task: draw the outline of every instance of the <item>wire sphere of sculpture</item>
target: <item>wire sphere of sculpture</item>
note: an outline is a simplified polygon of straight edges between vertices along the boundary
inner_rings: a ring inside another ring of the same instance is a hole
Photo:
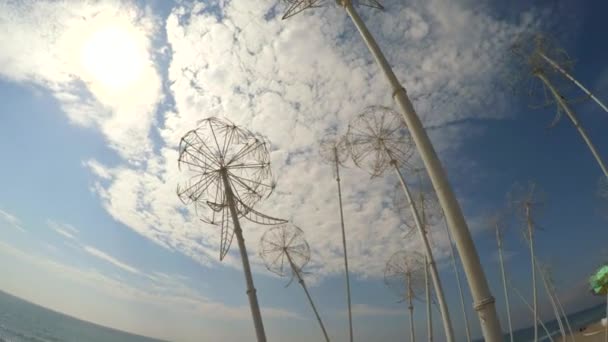
[[[546,35],[525,33],[517,37],[514,43],[511,47],[512,54],[515,58],[515,70],[511,70],[510,75],[510,82],[513,89],[523,90],[530,99],[530,106],[533,108],[541,108],[555,105],[556,101],[544,82],[537,77],[541,75],[546,78],[558,88],[562,94],[571,93],[573,88],[573,84],[565,79],[555,67],[546,59],[550,59],[567,72],[571,72],[574,63],[565,50],[558,47],[558,45],[553,39]],[[550,126],[554,126],[561,119],[562,113],[562,108],[558,105],[556,115]],[[576,102],[587,99],[586,96],[581,97],[577,95],[575,99],[572,95],[567,101],[571,102]]]
[[[400,167],[407,166],[407,162],[413,153],[413,144],[400,115],[395,111],[387,107],[379,106],[372,106],[367,108],[360,114],[353,119],[349,125],[347,135],[347,141],[354,162],[357,166],[367,170],[373,177],[381,175],[394,162]]]
[[[296,226],[290,223],[286,223],[271,228],[264,233],[260,241],[260,256],[263,260],[267,269],[272,272],[280,276],[294,276],[294,272],[301,273],[301,270],[307,265],[310,260],[310,248],[304,237],[304,232]]]
[[[281,19],[286,19],[295,15],[307,9],[314,8],[318,8],[323,6],[325,2],[324,0],[282,0],[287,6],[285,13]],[[383,10],[385,8],[376,0],[351,0],[360,5],[374,8]],[[341,4],[341,0],[335,1],[339,4]]]
[[[442,224],[444,216],[443,211],[438,199],[433,191],[429,191],[419,190],[412,193],[414,205],[417,210],[423,227],[429,235],[432,229]],[[407,228],[407,236],[413,233],[417,228],[412,212],[411,206],[409,204],[400,183],[395,188],[395,195],[393,198],[394,203],[393,204],[397,211],[399,216],[403,223]]]
[[[384,281],[386,286],[401,300],[408,300],[410,295],[409,289],[411,288],[413,299],[421,299],[424,294],[425,288],[424,269],[425,271],[425,259],[423,255],[417,252],[408,252],[404,250],[395,253],[390,257],[386,264],[384,272]]]
[[[215,118],[209,118],[199,122],[198,127],[185,135],[180,141],[178,166],[182,169],[186,168],[192,176],[182,187],[178,187],[178,196],[186,204],[194,203],[198,208],[202,205],[207,206],[217,213],[227,206],[227,200],[222,177],[223,172],[227,173],[228,179],[239,210],[252,207],[260,200],[270,195],[274,188],[274,183],[270,166],[270,159],[267,140],[261,135],[255,134],[226,120]],[[215,219],[211,218],[209,223],[215,223]]]
[[[536,219],[542,212],[544,204],[544,194],[534,182],[530,182],[526,185],[516,183],[507,195],[507,200],[509,208],[521,225],[523,231],[523,235],[526,240],[529,240],[528,221],[529,219],[533,230],[540,228],[536,220]]]
[[[197,128],[188,132],[180,141],[178,165],[180,170],[185,169],[188,173],[189,178],[182,186],[178,185],[177,192],[179,198],[185,204],[193,204],[204,222],[221,225],[220,260],[223,260],[229,249],[234,235],[233,218],[230,213],[226,185],[229,185],[237,214],[257,223],[264,224],[282,223],[287,221],[272,218],[256,211],[252,207],[260,200],[270,195],[274,188],[267,141],[264,137],[239,127],[227,120],[212,117],[199,121]],[[208,213],[202,214],[200,209],[204,209]]]
[[[559,48],[554,39],[548,36],[537,33],[525,33],[518,36],[511,47],[512,52],[518,60],[522,67],[527,67],[528,72],[534,73],[541,72],[549,74],[558,73],[546,60],[543,55],[549,58],[558,64],[562,69],[570,71],[573,66],[573,62],[564,49]]]
[[[333,132],[327,134],[320,140],[319,147],[319,153],[322,159],[323,160],[333,165],[337,161],[339,165],[345,166],[344,165],[350,156],[350,153],[345,136],[339,136]]]

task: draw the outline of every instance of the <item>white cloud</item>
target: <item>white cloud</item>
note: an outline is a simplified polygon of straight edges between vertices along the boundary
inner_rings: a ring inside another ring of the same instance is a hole
[[[69,224],[63,223],[59,223],[52,220],[47,220],[47,225],[56,232],[61,235],[67,238],[72,240],[76,240],[75,234],[79,233],[78,229]]]
[[[279,182],[275,194],[259,206],[259,210],[274,216],[289,218],[306,231],[313,253],[310,265],[312,281],[343,271],[336,186],[331,167],[323,163],[317,153],[317,142],[326,130],[336,128],[342,133],[350,118],[366,106],[391,103],[391,95],[385,80],[342,10],[335,6],[285,21],[264,18],[275,2],[241,2],[231,1],[211,10],[200,4],[192,7],[178,5],[167,18],[165,27],[172,54],[168,74],[174,108],[163,113],[155,127],[161,139],[159,148],[153,154],[147,137],[153,122],[151,111],[160,98],[157,90],[144,89],[141,101],[148,105],[136,114],[122,114],[137,104],[118,103],[89,87],[97,101],[107,101],[110,112],[98,111],[72,91],[57,90],[58,96],[71,114],[70,106],[84,106],[72,120],[84,125],[96,122],[114,147],[128,158],[147,161],[137,167],[127,163],[110,168],[93,159],[84,164],[100,179],[94,187],[108,213],[120,222],[162,246],[179,251],[208,266],[214,266],[218,258],[219,228],[200,223],[192,209],[186,212],[175,194],[175,186],[183,179],[177,168],[177,145],[182,135],[194,127],[197,121],[208,116],[225,116],[238,124],[268,136],[272,143],[272,166]],[[392,10],[384,12],[365,12],[365,19],[406,87],[425,123],[433,127],[433,140],[448,169],[452,170],[462,165],[458,148],[470,133],[466,125],[448,125],[472,118],[500,119],[508,115],[501,107],[501,98],[493,90],[494,80],[500,69],[498,63],[512,37],[523,30],[537,25],[538,19],[533,11],[523,14],[516,23],[497,19],[486,7],[470,10],[461,4],[419,0],[401,4],[390,4]],[[399,220],[390,208],[394,179],[392,175],[371,181],[361,169],[342,169],[347,238],[352,271],[362,276],[380,276],[387,258],[398,249],[417,248],[418,240],[402,241]],[[257,256],[257,242],[265,227],[244,223],[245,235],[254,269],[261,270],[261,261]],[[142,28],[142,35],[151,34],[155,23],[137,9],[118,12],[109,4],[109,13],[119,13]],[[33,34],[27,14],[10,22],[28,33],[20,39],[43,36],[37,28]],[[56,73],[49,75],[42,73],[44,80],[68,78],[61,84],[72,84],[68,74]],[[224,263],[240,267],[236,245]],[[58,12],[63,3],[31,11],[39,16],[42,11]],[[27,72],[11,73],[6,77],[36,79]],[[438,251],[445,251],[446,238],[438,237]],[[150,66],[151,84],[157,87],[156,71]],[[70,9],[61,17],[73,15],[77,10]],[[25,70],[41,70],[31,63]]]
[[[129,272],[136,274],[140,274],[142,272],[136,268],[125,263],[120,261],[104,252],[101,251],[93,247],[86,245],[82,247],[84,251],[96,257],[112,264],[117,267]]]
[[[0,221],[4,221],[5,222],[10,226],[23,232],[25,232],[25,230],[21,225],[21,221],[15,216],[5,211],[0,209]]]
[[[156,19],[147,11],[127,2],[114,0],[77,2],[65,1],[25,1],[0,3],[0,76],[13,81],[32,83],[48,87],[58,100],[71,122],[83,126],[100,128],[111,146],[124,157],[133,161],[142,161],[151,150],[152,146],[149,135],[157,104],[161,101],[160,77],[153,63],[151,52],[150,37],[156,33]],[[135,77],[127,88],[104,83],[104,74],[123,75],[131,73]],[[112,32],[116,30],[118,34],[103,36],[104,32]],[[116,45],[118,38],[125,40],[124,44]]]
[[[390,104],[391,100],[386,82],[343,13],[336,8],[283,21],[263,19],[268,8],[258,3],[229,2],[221,11],[223,18],[220,22],[215,13],[200,11],[193,14],[185,7],[176,8],[166,21],[167,36],[173,52],[169,73],[176,110],[164,112],[164,123],[159,130],[164,146],[149,162],[147,170],[125,167],[103,168],[97,163],[93,169],[108,183],[96,185],[107,211],[118,220],[161,245],[180,251],[207,265],[218,259],[219,228],[201,225],[193,211],[184,217],[179,210],[183,207],[174,194],[175,185],[181,180],[176,163],[176,146],[181,136],[195,125],[196,121],[211,115],[225,116],[239,124],[268,136],[272,143],[272,167],[279,181],[276,193],[259,206],[260,210],[271,215],[289,218],[306,231],[313,253],[310,269],[312,281],[342,272],[341,245],[336,187],[331,169],[318,158],[317,142],[327,129],[335,127],[343,131],[349,118],[369,104]],[[460,5],[434,1],[416,1],[384,13],[372,13],[367,21],[408,90],[425,122],[435,127],[434,141],[447,162],[464,139],[463,130],[453,126],[442,129],[448,123],[470,118],[500,118],[507,114],[500,110],[480,111],[489,103],[500,102],[489,87],[497,71],[496,62],[516,33],[537,23],[533,13],[524,14],[518,23],[503,22],[483,11],[471,11]],[[363,276],[380,276],[386,260],[394,252],[403,248],[417,248],[417,240],[405,242],[400,239],[399,220],[390,208],[394,179],[390,176],[370,181],[365,172],[351,168],[341,170],[351,270]],[[255,251],[264,227],[245,224],[245,234],[254,268],[262,269]],[[240,263],[234,252],[224,263],[238,267]],[[446,239],[439,236],[437,250],[445,252]]]

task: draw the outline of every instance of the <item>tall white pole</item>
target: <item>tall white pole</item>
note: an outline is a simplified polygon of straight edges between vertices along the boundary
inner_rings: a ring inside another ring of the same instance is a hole
[[[411,342],[415,342],[415,331],[414,318],[413,313],[414,315],[413,296],[413,292],[411,280],[411,273],[407,273],[406,275],[406,279],[408,292],[408,304],[410,327],[410,340]]]
[[[326,330],[321,318],[311,297],[305,284],[303,279],[300,274],[300,273],[295,266],[286,248],[284,248],[284,252],[287,257],[290,264],[292,271],[296,274],[299,283],[303,289],[311,306],[319,324],[322,330],[326,342],[330,341]]]
[[[338,188],[339,205],[340,213],[341,227],[343,247],[344,256],[344,260],[346,280],[348,312],[349,328],[349,332],[350,342],[353,342],[353,328],[352,321],[351,298],[348,262],[344,220],[344,219],[341,190],[341,183],[339,169],[339,163],[337,147],[334,147],[334,155],[336,175],[336,180]]]
[[[533,304],[534,323],[539,320],[538,313],[537,288],[536,283],[535,260],[533,234],[533,225],[531,220],[530,205],[526,203],[525,210],[527,224],[528,236],[531,260],[532,278]],[[538,340],[538,324],[534,324],[534,341],[537,342]]]
[[[502,247],[502,238],[498,225],[496,228],[496,235],[498,247],[499,256],[499,260],[503,285],[506,306],[508,326],[509,330],[510,338],[510,342],[514,342],[513,331],[512,327],[510,305],[508,291],[507,287],[507,283],[505,271],[503,254]]]
[[[601,169],[606,177],[608,178],[608,169],[605,164],[595,147],[578,120],[575,114],[569,106],[562,95],[558,91],[548,79],[542,72],[538,72],[534,75],[539,78],[549,89],[557,102],[566,113],[574,125],[592,153]]]
[[[400,107],[406,125],[417,147],[445,214],[465,270],[474,301],[474,307],[477,311],[482,329],[482,334],[487,342],[502,342],[502,335],[500,325],[495,307],[495,301],[491,293],[473,241],[460,207],[450,186],[447,177],[429,138],[407,95],[405,88],[400,84],[377,44],[353,6],[352,0],[341,0],[341,3],[357,28],[377,62],[387,78],[392,88],[394,99]]]
[[[424,266],[426,271],[430,268],[431,275],[441,314],[447,342],[454,342],[453,330],[446,301],[437,269],[430,246],[426,232],[424,228],[411,194],[403,176],[396,162],[393,159],[392,163],[399,179],[407,200],[409,206],[410,206],[419,235],[423,243],[427,263],[428,266]]]
[[[543,52],[538,52],[538,54],[554,68],[571,81],[576,85],[586,94],[600,106],[604,111],[608,113],[608,107],[595,96],[585,87],[572,76],[565,70],[554,61],[547,56]]]
[[[266,338],[261,314],[251,272],[241,227],[238,218],[238,213],[236,210],[236,205],[226,169],[221,170],[221,174],[225,189],[226,197],[231,214],[234,226],[234,232],[239,246],[247,288],[247,293],[252,314],[258,342],[266,342]]]
[[[450,246],[450,252],[452,264],[455,273],[462,311],[463,317],[465,324],[465,331],[467,339],[467,342],[471,342],[471,336],[468,316],[464,300],[464,296],[461,283],[460,276],[455,255],[452,237],[446,222],[444,225]]]
[[[428,341],[431,342],[433,341],[433,334],[432,311],[432,296],[429,278],[429,262],[428,257],[425,256],[425,288],[426,298],[427,320],[427,333]]]

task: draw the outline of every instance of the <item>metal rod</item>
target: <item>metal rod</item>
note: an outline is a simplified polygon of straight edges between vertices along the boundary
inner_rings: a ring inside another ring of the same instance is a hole
[[[233,194],[228,177],[227,170],[223,167],[221,174],[225,189],[226,197],[231,214],[234,226],[234,232],[237,239],[243,265],[247,289],[247,293],[252,314],[258,342],[266,342],[266,338],[261,314],[254,285],[247,253],[241,227],[238,218],[238,214],[236,210],[236,204],[234,200]]]
[[[491,293],[473,241],[460,207],[448,181],[446,174],[426,132],[407,95],[406,91],[399,82],[371,34],[356,11],[351,0],[342,0],[342,4],[358,30],[391,85],[394,99],[401,109],[403,117],[426,168],[441,205],[444,211],[458,250],[474,301],[474,306],[477,311],[485,340],[489,342],[502,342],[502,334],[495,306],[495,301]]]
[[[337,147],[334,147],[334,156],[336,172],[336,180],[338,188],[338,193],[340,214],[341,226],[343,248],[344,256],[344,260],[346,280],[348,310],[349,330],[350,342],[353,342],[353,328],[352,321],[351,298],[348,262],[346,241],[345,232],[345,227],[343,210],[341,188],[341,183],[339,169],[339,163]]]
[[[559,296],[557,296],[557,292],[555,296],[556,301],[561,313],[562,317],[564,317],[572,342],[576,342],[575,336],[571,327],[569,319],[564,310],[560,300],[559,301]]]
[[[409,205],[411,209],[418,232],[423,244],[425,255],[428,260],[425,270],[431,269],[431,275],[441,314],[446,337],[446,341],[450,342],[454,341],[453,330],[446,301],[437,269],[430,246],[426,232],[423,226],[419,215],[411,194],[403,176],[395,160],[391,162],[399,179]]]
[[[566,71],[561,67],[554,61],[548,57],[543,53],[539,51],[538,54],[553,67],[561,73],[576,85],[586,94],[600,106],[604,111],[608,113],[608,107],[603,103],[596,97],[585,87]]]
[[[530,205],[526,204],[525,208],[528,234],[528,236],[531,260],[532,278],[533,304],[534,321],[537,321],[539,319],[538,314],[538,304],[537,295],[536,278],[535,265],[534,244],[533,237],[534,239],[533,230],[533,226],[530,215]],[[538,340],[538,326],[536,323],[534,326],[534,341],[537,342]]]
[[[529,303],[523,296],[519,291],[519,290],[511,285],[511,287],[516,294],[524,303],[531,312],[533,312],[533,309]],[[555,342],[549,331],[542,321],[543,320],[538,319],[537,318],[535,326],[536,325],[540,324],[547,336],[551,342]]]
[[[608,169],[605,164],[592,142],[578,120],[575,114],[572,110],[568,105],[564,98],[542,72],[536,72],[535,76],[539,78],[549,89],[557,102],[566,113],[580,134],[598,163],[605,176],[608,178]]]
[[[311,297],[305,284],[303,279],[294,264],[288,251],[284,247],[284,252],[287,257],[293,272],[297,275],[298,281],[302,287],[313,310],[319,324],[321,328],[326,341],[329,342],[330,340],[328,336],[327,332],[321,318]]]
[[[432,305],[431,300],[432,302],[431,290],[429,278],[429,262],[427,257],[425,255],[425,288],[426,298],[427,320],[427,333],[428,341],[431,342],[433,341],[433,333],[432,312]]]
[[[411,342],[415,342],[415,331],[414,318],[413,313],[414,315],[413,296],[413,291],[411,281],[411,274],[408,272],[406,276],[407,287],[408,291],[408,309],[410,313],[409,317],[410,325],[410,338]]]
[[[464,300],[464,296],[461,283],[460,276],[457,264],[453,243],[452,237],[446,222],[444,221],[444,225],[449,242],[450,246],[450,252],[452,264],[455,273],[456,279],[460,300],[463,317],[465,324],[465,331],[467,339],[467,342],[472,342],[471,337],[469,321],[467,312]]]
[[[513,331],[511,317],[510,304],[507,286],[507,281],[505,271],[504,261],[502,247],[502,236],[499,228],[497,223],[496,230],[496,237],[498,246],[499,258],[502,279],[505,299],[509,332],[510,338],[510,342],[514,342]]]
[[[566,332],[554,298],[553,292],[552,292],[545,274],[541,268],[538,262],[534,262],[536,267],[541,276],[541,280],[543,281],[543,285],[548,296],[550,301],[551,306],[557,321],[561,336],[562,336],[562,341],[566,342]]]

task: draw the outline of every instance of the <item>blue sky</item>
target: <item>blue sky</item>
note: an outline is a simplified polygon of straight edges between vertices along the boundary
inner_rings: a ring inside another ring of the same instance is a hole
[[[267,0],[257,4],[229,2],[195,3],[98,1],[81,2],[0,3],[0,153],[4,161],[0,170],[0,290],[83,319],[141,334],[179,341],[210,340],[236,341],[254,334],[236,247],[222,263],[218,262],[219,230],[197,221],[194,210],[182,207],[174,191],[181,178],[176,164],[179,138],[205,116],[223,116],[266,136],[272,141],[272,167],[279,183],[275,193],[259,207],[263,212],[292,220],[305,231],[313,252],[307,281],[334,340],[344,340],[347,332],[335,184],[331,170],[318,156],[316,142],[332,127],[344,132],[350,118],[369,105],[392,105],[386,83],[344,13],[332,4],[281,22],[282,5]],[[504,310],[492,231],[484,223],[489,214],[505,206],[505,196],[514,183],[534,180],[543,189],[545,203],[539,215],[538,256],[553,266],[556,285],[567,310],[580,309],[599,301],[588,294],[584,280],[594,267],[608,258],[606,225],[596,187],[602,173],[567,118],[550,128],[555,106],[533,109],[523,92],[514,92],[505,85],[515,72],[506,48],[519,32],[538,29],[551,32],[576,62],[574,75],[602,99],[608,100],[608,50],[601,46],[606,6],[599,1],[527,4],[524,0],[508,8],[491,3],[424,1],[387,1],[385,14],[362,8],[361,12],[411,96],[448,171],[466,215],[502,318]],[[406,310],[382,284],[382,267],[389,256],[400,249],[419,249],[418,241],[402,241],[398,218],[389,205],[395,181],[391,175],[370,181],[367,173],[350,165],[342,173],[355,309],[355,331],[358,340],[394,340],[405,333]],[[265,227],[245,224],[245,235],[269,340],[317,340],[321,335],[300,289],[268,273],[257,255],[258,241]],[[517,287],[528,292],[529,260],[517,224],[512,224],[505,240],[510,277]],[[573,106],[601,153],[608,158],[607,114],[588,101]],[[446,239],[438,234],[436,251],[457,334],[463,333],[453,273],[446,267]],[[513,298],[516,326],[528,325],[527,310]],[[416,318],[420,338],[424,332],[423,304],[419,303]],[[472,330],[479,335],[479,324],[469,308]],[[543,315],[547,318],[551,310],[543,297]],[[436,311],[436,336],[442,336]]]

